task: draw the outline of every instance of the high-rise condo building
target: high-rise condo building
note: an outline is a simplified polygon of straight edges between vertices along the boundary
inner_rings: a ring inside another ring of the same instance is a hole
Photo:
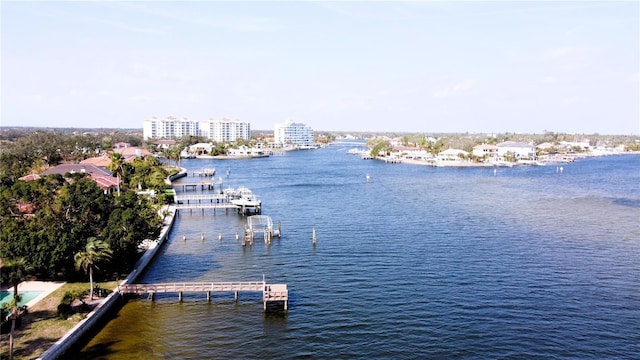
[[[310,127],[302,123],[296,123],[291,120],[287,120],[286,122],[275,125],[274,134],[274,142],[284,145],[288,144],[292,144],[300,146],[312,146],[314,143],[314,130]]]
[[[179,119],[173,116],[169,116],[161,119],[154,117],[144,120],[143,127],[143,138],[146,140],[151,138],[162,139],[160,138],[169,139],[174,139],[186,136],[199,136],[199,126],[198,122],[183,117]]]
[[[236,120],[229,120],[227,119],[217,120],[210,119],[200,123],[200,127],[201,135],[211,140],[218,142],[232,142],[238,139],[250,140],[250,123]]]
[[[143,137],[145,140],[153,138],[158,139],[174,139],[186,136],[202,136],[210,140],[218,142],[229,141],[235,141],[239,138],[247,140],[250,140],[250,123],[227,119],[217,120],[210,119],[202,122],[198,122],[184,118],[179,119],[172,116],[169,116],[161,120],[155,117],[144,120],[143,127]]]

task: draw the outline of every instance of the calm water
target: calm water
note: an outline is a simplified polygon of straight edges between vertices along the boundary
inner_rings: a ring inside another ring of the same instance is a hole
[[[235,239],[235,231],[241,232],[245,219],[232,213],[180,213],[168,243],[145,276],[143,282],[261,280],[264,273],[269,283],[288,283],[290,294],[290,311],[285,315],[263,314],[260,294],[242,294],[236,304],[232,294],[217,295],[209,305],[203,295],[189,297],[179,304],[175,296],[163,296],[153,303],[143,299],[128,302],[111,322],[82,350],[84,358],[125,359],[240,359],[334,359],[511,358],[637,358],[640,351],[640,155],[588,159],[565,165],[562,174],[556,166],[499,168],[495,177],[492,168],[436,168],[366,161],[346,153],[347,147],[334,147],[251,160],[189,160],[182,165],[192,169],[216,167],[225,187],[247,186],[263,199],[263,213],[282,223],[283,237],[268,246],[260,242],[244,249]],[[312,228],[317,232],[317,247],[312,246]]]

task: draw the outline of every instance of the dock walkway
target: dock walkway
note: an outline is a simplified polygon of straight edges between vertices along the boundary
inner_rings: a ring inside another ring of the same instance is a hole
[[[233,292],[235,301],[237,301],[239,292],[263,292],[263,307],[266,312],[268,305],[278,304],[282,304],[284,310],[288,310],[288,290],[286,284],[267,284],[263,281],[256,282],[189,282],[167,283],[145,284],[127,284],[119,285],[118,290],[120,294],[128,294],[147,295],[152,301],[156,293],[177,293],[180,301],[182,301],[183,293],[206,293],[207,301],[210,301],[212,292]]]
[[[175,209],[180,210],[187,210],[200,209],[204,212],[204,209],[213,209],[215,214],[215,209],[237,209],[238,213],[243,214],[260,214],[262,202],[255,197],[249,198],[245,197],[239,198],[236,196],[226,193],[211,193],[207,194],[174,194]]]

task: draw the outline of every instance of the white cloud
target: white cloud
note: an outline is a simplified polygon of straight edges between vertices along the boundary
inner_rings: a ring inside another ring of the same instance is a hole
[[[551,75],[546,75],[548,76],[544,76],[542,80],[542,83],[549,84],[553,84],[558,83],[558,79],[555,76]]]

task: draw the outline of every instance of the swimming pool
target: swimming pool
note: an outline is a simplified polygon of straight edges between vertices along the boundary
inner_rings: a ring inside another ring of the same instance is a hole
[[[40,291],[19,291],[19,294],[22,295],[22,299],[17,305],[20,306],[27,304],[38,296],[44,292]],[[2,290],[4,291],[0,291],[0,306],[10,303],[12,299],[13,295],[13,291],[8,291]]]

